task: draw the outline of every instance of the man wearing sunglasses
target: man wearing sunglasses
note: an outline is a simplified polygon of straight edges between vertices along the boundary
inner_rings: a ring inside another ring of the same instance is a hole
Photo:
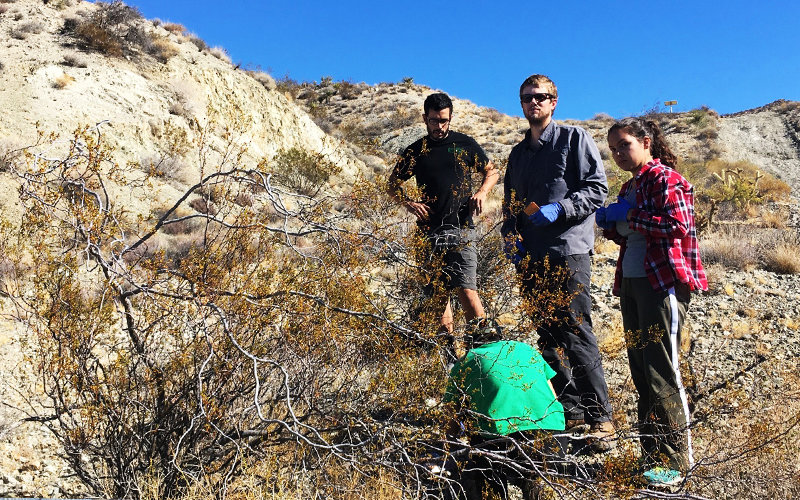
[[[594,243],[594,211],[604,203],[608,190],[603,164],[597,147],[590,135],[582,128],[557,124],[552,118],[558,102],[557,88],[550,78],[543,75],[531,75],[520,86],[521,108],[530,125],[523,140],[513,148],[510,154],[504,182],[504,221],[501,230],[506,242],[506,253],[523,276],[523,294],[553,286],[545,283],[548,266],[567,266],[569,276],[560,288],[572,298],[569,307],[556,312],[555,317],[538,328],[539,344],[544,358],[557,374],[552,381],[564,409],[568,428],[589,425],[589,440],[596,451],[607,451],[612,447],[615,430],[611,420],[611,407],[596,339],[592,331],[590,285],[591,259]]]
[[[428,264],[441,264],[442,269],[431,269],[431,282],[426,288],[426,295],[431,296],[438,280],[447,290],[455,289],[467,321],[484,316],[484,310],[478,293],[476,280],[477,260],[473,215],[480,215],[483,211],[488,193],[497,182],[499,174],[481,147],[470,136],[449,130],[453,107],[451,99],[445,93],[434,93],[425,98],[423,119],[427,130],[427,135],[413,143],[404,150],[389,179],[388,185],[390,193],[417,217],[418,228],[427,236],[428,243],[424,258]],[[453,329],[453,316],[449,296],[443,299],[440,333],[450,334]],[[414,199],[405,195],[399,185],[412,177],[415,179],[422,197]],[[482,184],[475,190],[471,179],[474,172],[482,173]]]

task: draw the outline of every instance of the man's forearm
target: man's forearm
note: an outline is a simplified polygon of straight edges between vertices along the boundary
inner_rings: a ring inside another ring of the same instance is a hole
[[[499,173],[492,162],[489,162],[484,170],[483,180],[481,185],[478,191],[487,194],[496,184],[499,178]]]

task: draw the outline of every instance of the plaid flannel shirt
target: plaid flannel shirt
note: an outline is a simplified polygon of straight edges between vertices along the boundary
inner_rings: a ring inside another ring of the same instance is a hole
[[[622,185],[621,194],[627,192],[631,183],[635,183],[636,203],[629,213],[629,227],[645,236],[647,245],[644,266],[648,279],[655,290],[667,290],[679,282],[687,284],[690,290],[708,290],[707,279],[700,259],[694,217],[693,186],[675,170],[661,164],[657,158],[643,167],[636,176]],[[622,263],[626,248],[626,240],[613,228],[604,232],[604,236],[620,244],[620,254],[617,264],[613,293],[618,296],[622,277]]]

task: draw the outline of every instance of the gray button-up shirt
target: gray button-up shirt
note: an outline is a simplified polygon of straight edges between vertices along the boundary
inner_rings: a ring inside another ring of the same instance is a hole
[[[511,150],[504,180],[504,212],[505,218],[501,231],[504,236],[516,232],[522,236],[524,246],[532,258],[538,259],[547,254],[566,256],[592,253],[594,243],[594,211],[604,203],[608,190],[603,164],[597,146],[589,134],[582,128],[557,124],[552,120],[542,133],[537,147],[531,147],[530,130],[526,133],[525,139]],[[521,207],[527,206],[532,200],[540,206],[555,202],[561,203],[565,212],[552,224],[542,227],[533,226],[525,215],[521,213]],[[516,209],[508,210],[512,201],[517,201]]]

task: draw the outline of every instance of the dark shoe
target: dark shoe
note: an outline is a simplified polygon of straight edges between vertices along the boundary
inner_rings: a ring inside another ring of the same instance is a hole
[[[609,421],[605,422],[595,423],[590,426],[587,437],[587,442],[592,450],[596,452],[603,453],[610,451],[616,446],[616,431],[612,422]]]

